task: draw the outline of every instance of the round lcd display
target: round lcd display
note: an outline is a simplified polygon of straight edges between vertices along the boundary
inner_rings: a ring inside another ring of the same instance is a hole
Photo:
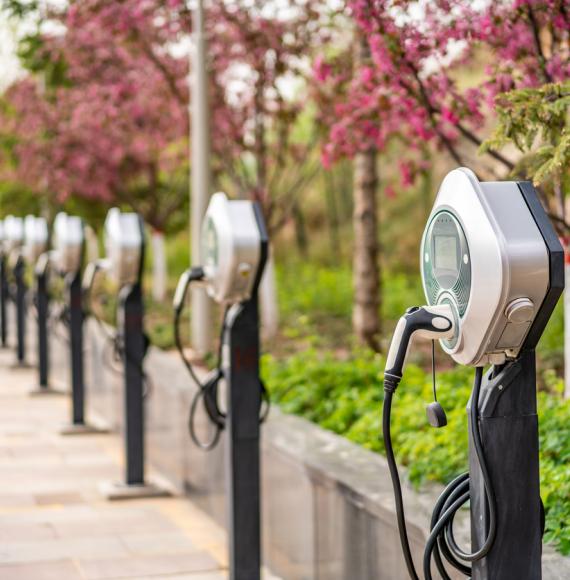
[[[459,316],[462,317],[465,313],[469,300],[471,284],[471,263],[469,250],[466,237],[463,229],[457,218],[449,210],[444,210],[435,214],[426,229],[422,246],[422,272],[426,296],[431,305],[440,304],[444,296],[448,300],[453,299]]]

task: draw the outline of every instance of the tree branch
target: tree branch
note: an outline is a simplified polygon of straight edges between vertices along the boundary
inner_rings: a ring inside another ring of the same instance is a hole
[[[531,25],[535,47],[537,51],[540,68],[545,82],[550,83],[553,81],[552,77],[549,73],[546,66],[546,58],[545,58],[540,37],[540,29],[533,10],[531,6],[527,4],[527,13]]]

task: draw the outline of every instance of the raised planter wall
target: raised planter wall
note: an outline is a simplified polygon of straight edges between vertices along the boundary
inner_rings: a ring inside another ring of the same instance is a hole
[[[274,408],[269,420],[263,427],[262,481],[263,513],[263,554],[266,565],[276,574],[286,580],[408,580],[401,554],[393,504],[392,490],[385,459],[300,418],[284,415]],[[187,429],[188,411],[194,388],[178,355],[152,348],[144,366],[153,384],[147,401],[146,434],[147,459],[150,470],[167,479],[178,492],[186,494],[221,524],[225,524],[224,488],[225,480],[223,437],[218,448],[209,454],[197,449],[190,440]],[[115,431],[120,432],[123,424],[122,377],[111,369],[112,362],[110,346],[100,327],[90,320],[85,344],[86,366],[87,414],[102,420]],[[440,489],[436,487],[419,495],[406,488],[406,504],[412,548],[417,562],[421,560],[431,509]],[[69,385],[69,364],[68,347],[61,339],[50,337],[51,375],[55,383]],[[543,562],[544,580],[570,580],[570,559],[560,556],[547,547]],[[29,361],[35,360],[35,326],[30,320]],[[459,535],[466,537],[467,522],[463,522]]]

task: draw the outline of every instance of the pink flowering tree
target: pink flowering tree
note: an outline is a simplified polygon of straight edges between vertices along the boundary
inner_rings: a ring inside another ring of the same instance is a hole
[[[348,7],[369,48],[370,60],[348,73],[346,67],[334,60],[321,59],[315,62],[316,76],[342,96],[325,109],[330,128],[328,141],[322,153],[327,164],[342,156],[349,156],[371,143],[383,151],[391,138],[403,139],[411,153],[401,171],[405,183],[414,178],[424,144],[431,143],[448,154],[458,164],[473,160],[469,146],[477,148],[484,142],[483,123],[493,110],[495,95],[516,88],[533,87],[567,78],[570,73],[568,38],[570,15],[564,0],[502,0],[490,3],[485,10],[477,9],[468,0],[435,0],[431,2],[384,0],[349,0]],[[469,67],[477,66],[477,57],[484,57],[490,64],[485,66],[483,79],[466,89],[456,79]],[[490,147],[479,165],[491,163],[490,171],[512,170],[514,161]]]
[[[173,211],[184,206],[187,197],[188,121],[188,55],[186,49],[191,28],[191,16],[184,0],[108,2],[104,0],[72,0],[66,8],[41,14],[42,20],[58,24],[60,32],[34,36],[27,63],[32,71],[41,71],[47,83],[30,76],[15,84],[6,95],[2,133],[10,136],[11,176],[61,201],[72,196],[128,205],[141,212],[153,227],[163,230],[180,212]],[[277,229],[289,219],[301,192],[319,168],[314,152],[316,140],[299,134],[298,127],[304,112],[303,81],[310,72],[302,58],[318,41],[316,1],[292,0],[284,2],[247,3],[247,9],[234,2],[213,2],[206,19],[210,50],[213,163],[216,184],[242,196],[253,196],[263,203],[271,229]],[[4,0],[13,8],[30,4]],[[57,69],[57,77],[45,73]]]
[[[64,9],[35,10],[39,32],[23,40],[21,53],[29,70],[34,74],[15,84],[6,95],[1,128],[5,143],[4,178],[23,184],[57,204],[67,200],[122,204],[140,212],[153,229],[154,296],[164,297],[165,287],[165,265],[163,232],[187,223],[189,139],[188,49],[192,20],[186,0],[126,0],[120,3],[103,0],[71,0]],[[206,24],[210,49],[212,169],[215,187],[235,195],[253,197],[262,203],[272,233],[300,213],[299,196],[319,169],[316,139],[298,133],[304,112],[303,81],[310,71],[301,60],[318,38],[316,0],[290,0],[274,2],[214,2],[207,12]],[[34,14],[34,2],[3,0],[4,6],[17,16]]]
[[[65,11],[50,11],[42,17],[60,25],[64,32],[25,39],[24,48],[34,44],[25,62],[33,72],[39,69],[40,76],[28,76],[11,87],[5,96],[3,133],[11,136],[11,176],[27,184],[39,193],[47,193],[58,203],[73,196],[110,203],[125,204],[142,213],[151,226],[160,230],[171,224],[173,211],[184,204],[186,188],[183,169],[186,162],[187,113],[183,104],[172,96],[176,92],[187,95],[185,83],[186,64],[160,49],[160,44],[177,33],[169,21],[163,25],[156,24],[154,7],[142,9],[142,2],[110,3],[89,0],[71,3]]]
[[[569,36],[570,14],[566,0],[498,0],[478,8],[468,0],[434,0],[430,2],[390,0],[347,0],[346,6],[356,25],[355,34],[366,47],[367,58],[355,58],[354,49],[315,59],[314,66],[321,121],[327,132],[322,154],[325,166],[345,157],[357,159],[367,152],[385,152],[393,140],[399,141],[404,154],[399,162],[402,186],[410,186],[425,168],[425,148],[435,149],[448,155],[453,164],[475,166],[481,174],[488,176],[524,175],[517,158],[503,153],[496,142],[485,142],[488,120],[492,120],[497,96],[511,89],[534,87],[566,79],[570,74]],[[561,218],[559,207],[548,197],[548,208],[559,224]],[[477,74],[466,87],[465,71],[482,69],[483,75]],[[369,163],[369,176],[361,181],[374,184],[373,165]],[[372,303],[372,296],[362,299]]]

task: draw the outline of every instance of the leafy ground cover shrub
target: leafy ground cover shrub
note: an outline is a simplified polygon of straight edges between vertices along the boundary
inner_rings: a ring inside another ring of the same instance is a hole
[[[383,452],[381,429],[381,407],[383,396],[381,377],[383,366],[382,357],[368,352],[355,352],[341,359],[330,354],[308,349],[282,360],[265,355],[262,366],[264,378],[272,397],[284,412],[302,416],[373,451]],[[429,480],[445,483],[468,468],[468,441],[466,407],[470,395],[473,376],[473,369],[458,367],[438,374],[438,398],[448,413],[448,427],[434,430],[428,423],[425,414],[425,405],[433,400],[430,374],[411,364],[398,391],[393,408],[393,438],[399,462],[408,468],[408,477],[416,487]],[[541,490],[546,512],[546,539],[564,554],[570,554],[570,401],[564,401],[555,393],[539,392],[541,462]]]

